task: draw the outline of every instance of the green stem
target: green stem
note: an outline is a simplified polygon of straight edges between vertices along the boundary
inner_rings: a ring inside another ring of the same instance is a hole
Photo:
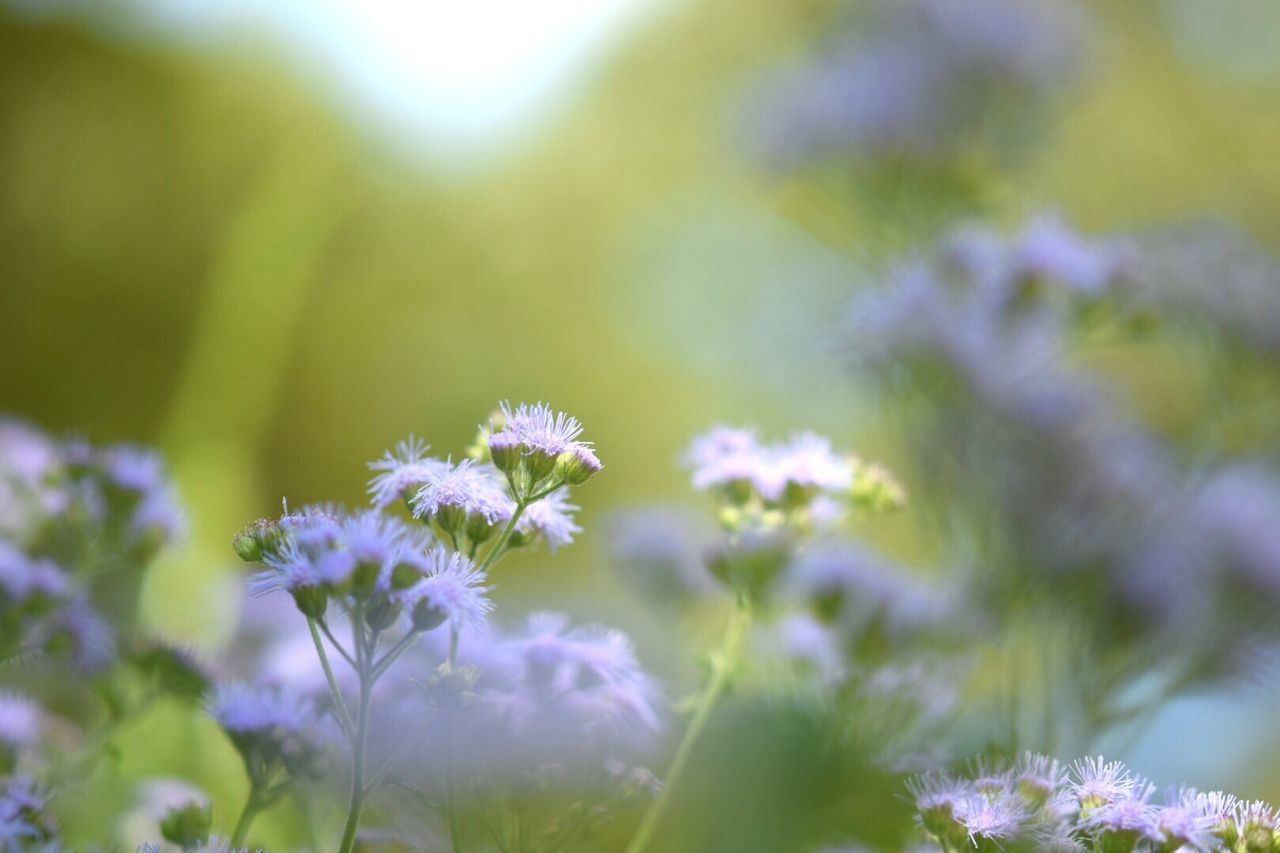
[[[373,674],[374,680],[382,676],[391,665],[411,647],[413,642],[419,636],[419,632],[411,630],[383,655],[381,659],[374,665]]]
[[[349,741],[354,736],[354,725],[337,684],[314,619],[308,618],[308,624],[315,647],[324,672],[339,723]]]
[[[347,819],[338,853],[349,853],[353,848],[366,794],[365,773],[365,763],[370,711],[370,700],[374,677],[372,672],[371,661],[373,653],[372,644],[364,641],[361,623],[363,615],[358,608],[353,613],[353,632],[355,639],[360,685],[360,699],[355,734],[352,743],[351,792]]]
[[[482,573],[486,572],[496,561],[501,555],[517,524],[528,504],[528,500],[518,500],[514,512],[477,569]]]
[[[729,619],[720,649],[711,662],[712,672],[695,708],[688,727],[676,751],[659,796],[647,811],[625,853],[643,853],[648,847],[664,814],[668,807],[694,747],[719,697],[729,682],[737,659],[739,648],[750,622],[750,610],[746,597],[740,596],[735,610]]]
[[[256,783],[251,783],[250,790],[243,808],[231,836],[229,845],[231,849],[240,849],[249,830],[250,826],[260,809],[258,799],[258,788]]]

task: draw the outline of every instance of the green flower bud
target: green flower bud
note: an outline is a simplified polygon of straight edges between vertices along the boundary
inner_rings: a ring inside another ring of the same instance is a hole
[[[865,464],[857,460],[852,460],[854,471],[850,494],[854,504],[876,512],[897,511],[906,505],[906,491],[887,470],[878,464]]]
[[[364,619],[369,628],[375,632],[381,632],[392,625],[400,613],[400,604],[391,602],[386,596],[381,596],[366,607],[364,613]]]
[[[246,562],[259,562],[278,551],[283,544],[286,535],[275,520],[263,518],[250,523],[234,536],[232,541],[233,547],[239,557]]]
[[[510,432],[500,432],[488,436],[487,446],[491,461],[497,469],[505,474],[511,474],[519,467],[523,454],[523,449],[516,435]]]
[[[602,465],[591,449],[582,444],[572,449],[561,453],[557,459],[555,470],[556,477],[569,485],[574,486],[584,483],[601,470]]]
[[[428,599],[424,597],[418,600],[414,605],[411,611],[410,616],[414,630],[422,632],[429,632],[439,627],[445,622],[447,615],[443,610],[437,607]]]
[[[204,845],[207,841],[212,825],[212,809],[209,804],[193,801],[179,807],[171,807],[160,824],[161,835],[164,839],[185,849],[189,849]]]
[[[327,609],[328,599],[328,592],[319,586],[305,586],[294,589],[291,593],[300,612],[309,618],[316,619],[322,618]]]

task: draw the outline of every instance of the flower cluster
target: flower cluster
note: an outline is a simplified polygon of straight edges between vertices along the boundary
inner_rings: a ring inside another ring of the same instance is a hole
[[[0,419],[0,654],[30,656],[69,646],[77,662],[86,669],[103,669],[114,656],[115,638],[107,619],[128,626],[143,565],[184,530],[183,517],[159,457],[151,451],[129,446],[93,447],[81,441],[58,442],[32,426],[16,420]],[[125,572],[127,579],[117,578],[112,596],[93,596],[94,579],[113,571]]]
[[[1061,3],[984,0],[979,4],[940,0],[895,0],[872,4],[868,14],[856,19],[816,60],[774,82],[761,99],[763,147],[772,160],[787,164],[803,158],[857,155],[874,158],[904,157],[936,159],[956,154],[976,137],[1005,145],[1019,137],[1013,117],[1024,119],[1056,93],[1077,65],[1084,25],[1076,9]]]
[[[1155,787],[1117,762],[1091,756],[1067,766],[1047,756],[1028,753],[1004,767],[978,760],[967,777],[934,772],[913,778],[908,786],[913,797],[919,826],[945,850],[1112,851],[1127,853],[1134,851],[1280,851],[1280,814],[1262,801],[1243,801],[1223,792],[1199,792],[1190,788],[1171,788],[1157,798]]]
[[[30,780],[24,777],[0,778],[0,848],[6,851],[33,850],[59,850],[59,837],[56,826],[46,812],[47,795]]]
[[[997,535],[1001,558],[989,561],[987,584],[1024,602],[1029,589],[1111,612],[1115,618],[1088,621],[1105,632],[1158,636],[1166,659],[1192,649],[1199,661],[1218,661],[1203,673],[1230,671],[1237,646],[1264,630],[1265,620],[1247,601],[1240,601],[1234,638],[1199,629],[1212,623],[1215,603],[1231,589],[1252,589],[1261,601],[1273,601],[1279,582],[1280,478],[1261,465],[1217,462],[1212,456],[1189,474],[1180,462],[1182,448],[1129,414],[1104,373],[1082,369],[1074,357],[1079,340],[1101,322],[1122,329],[1159,305],[1181,299],[1162,291],[1153,277],[1170,271],[1146,241],[1082,238],[1055,220],[1041,218],[1011,237],[973,227],[955,229],[926,257],[906,262],[889,275],[891,285],[859,301],[857,338],[863,366],[889,389],[926,389],[919,449],[924,464],[939,473],[931,496],[954,514]],[[1197,321],[1218,337],[1234,334],[1209,312]],[[1280,275],[1272,274],[1270,292],[1280,292]],[[1246,276],[1261,294],[1259,273]]]
[[[684,456],[695,489],[714,492],[722,501],[721,522],[732,530],[745,525],[755,529],[775,528],[788,521],[811,527],[829,527],[841,521],[850,505],[860,505],[889,510],[901,506],[905,497],[901,486],[881,466],[865,463],[855,456],[836,454],[829,440],[812,433],[799,433],[782,443],[762,444],[753,430],[719,426],[694,441]]]
[[[370,509],[353,513],[334,507],[311,507],[247,525],[232,541],[238,555],[263,567],[248,583],[255,595],[286,591],[306,619],[330,710],[351,754],[352,794],[341,850],[351,849],[366,801],[390,774],[426,788],[443,787],[456,846],[460,799],[477,784],[477,767],[535,770],[559,761],[603,767],[622,745],[658,730],[657,692],[622,633],[598,627],[571,629],[561,616],[532,616],[527,632],[506,636],[489,625],[488,571],[511,552],[545,540],[550,550],[570,543],[579,531],[568,495],[602,468],[578,421],[543,405],[503,405],[462,460],[430,457],[427,444],[412,437],[371,464]],[[310,758],[298,740],[307,714],[284,693],[227,687],[213,699],[213,713],[244,755],[253,786],[242,825],[279,795],[307,762],[290,762],[294,752]],[[317,684],[309,669],[292,666],[275,674],[309,691]],[[422,771],[403,760],[419,748],[428,750]],[[456,768],[453,756],[465,745],[471,767]],[[381,679],[392,673],[420,672],[420,679]],[[408,510],[408,518],[388,514],[397,502]],[[343,627],[351,632],[349,644],[338,639]],[[419,731],[406,742],[405,730]]]

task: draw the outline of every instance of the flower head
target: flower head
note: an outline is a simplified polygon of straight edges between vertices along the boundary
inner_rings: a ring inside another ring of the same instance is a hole
[[[488,589],[484,584],[485,576],[464,556],[437,545],[420,558],[423,578],[407,590],[404,599],[412,624],[421,630],[429,630],[447,621],[453,631],[482,628],[492,605],[487,596]]]
[[[1071,773],[1074,778],[1073,789],[1082,811],[1096,808],[1129,797],[1134,792],[1138,781],[1120,761],[1107,762],[1102,756],[1085,758],[1077,761],[1071,767]]]
[[[527,452],[537,452],[553,458],[582,444],[578,440],[583,428],[577,419],[562,412],[556,413],[547,405],[540,402],[533,405],[521,404],[513,409],[509,402],[502,402],[500,406],[504,422],[502,431],[513,433]]]
[[[232,734],[255,734],[273,731],[296,733],[304,731],[314,719],[313,711],[305,700],[281,688],[267,685],[254,686],[239,681],[218,687],[209,704],[209,713],[223,729]]]
[[[447,462],[426,457],[429,445],[413,436],[397,444],[394,451],[387,451],[382,459],[368,463],[368,467],[377,473],[369,480],[368,489],[372,502],[376,507],[384,508],[398,500],[409,501],[417,491],[434,478],[439,476],[449,467]]]
[[[15,748],[27,746],[36,742],[40,734],[42,715],[41,709],[35,702],[25,695],[10,691],[1,691],[0,696],[0,745]]]
[[[518,529],[523,533],[531,535],[541,534],[546,541],[549,549],[554,552],[558,547],[572,543],[574,536],[583,529],[574,522],[573,515],[580,507],[568,502],[568,490],[561,487],[546,497],[532,503],[526,508],[518,523]]]

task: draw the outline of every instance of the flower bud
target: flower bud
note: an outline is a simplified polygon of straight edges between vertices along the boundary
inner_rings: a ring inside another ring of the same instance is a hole
[[[580,445],[561,453],[557,459],[555,471],[557,478],[569,485],[574,486],[584,483],[601,470],[602,465],[592,450],[584,445]]]
[[[327,609],[328,599],[328,593],[321,586],[301,586],[290,591],[300,612],[312,619],[318,619],[322,617]]]
[[[518,437],[512,432],[500,432],[488,436],[488,448],[492,463],[497,469],[505,474],[510,474],[516,470],[520,464],[523,453]]]
[[[400,611],[400,605],[392,601],[385,596],[380,596],[365,608],[364,619],[369,628],[375,632],[380,632],[391,626],[395,621]]]
[[[421,632],[429,632],[441,626],[447,620],[447,613],[433,604],[429,598],[422,597],[416,602],[411,610],[410,617],[414,630]]]
[[[259,562],[266,556],[275,553],[283,544],[285,536],[278,523],[271,519],[260,519],[247,525],[233,537],[232,544],[238,556],[245,562]]]
[[[850,490],[850,495],[855,505],[877,512],[895,511],[906,505],[906,494],[904,489],[886,469],[877,464],[864,464],[855,461],[853,481]]]
[[[529,448],[523,457],[525,471],[527,472],[531,487],[539,483],[555,471],[558,456],[540,448]]]
[[[163,839],[180,846],[185,850],[203,846],[207,841],[212,825],[212,809],[209,804],[193,801],[182,806],[170,808],[160,824],[160,831]]]
[[[399,562],[392,568],[389,577],[390,590],[398,592],[408,589],[421,580],[423,576],[422,571],[419,567],[409,562]]]

